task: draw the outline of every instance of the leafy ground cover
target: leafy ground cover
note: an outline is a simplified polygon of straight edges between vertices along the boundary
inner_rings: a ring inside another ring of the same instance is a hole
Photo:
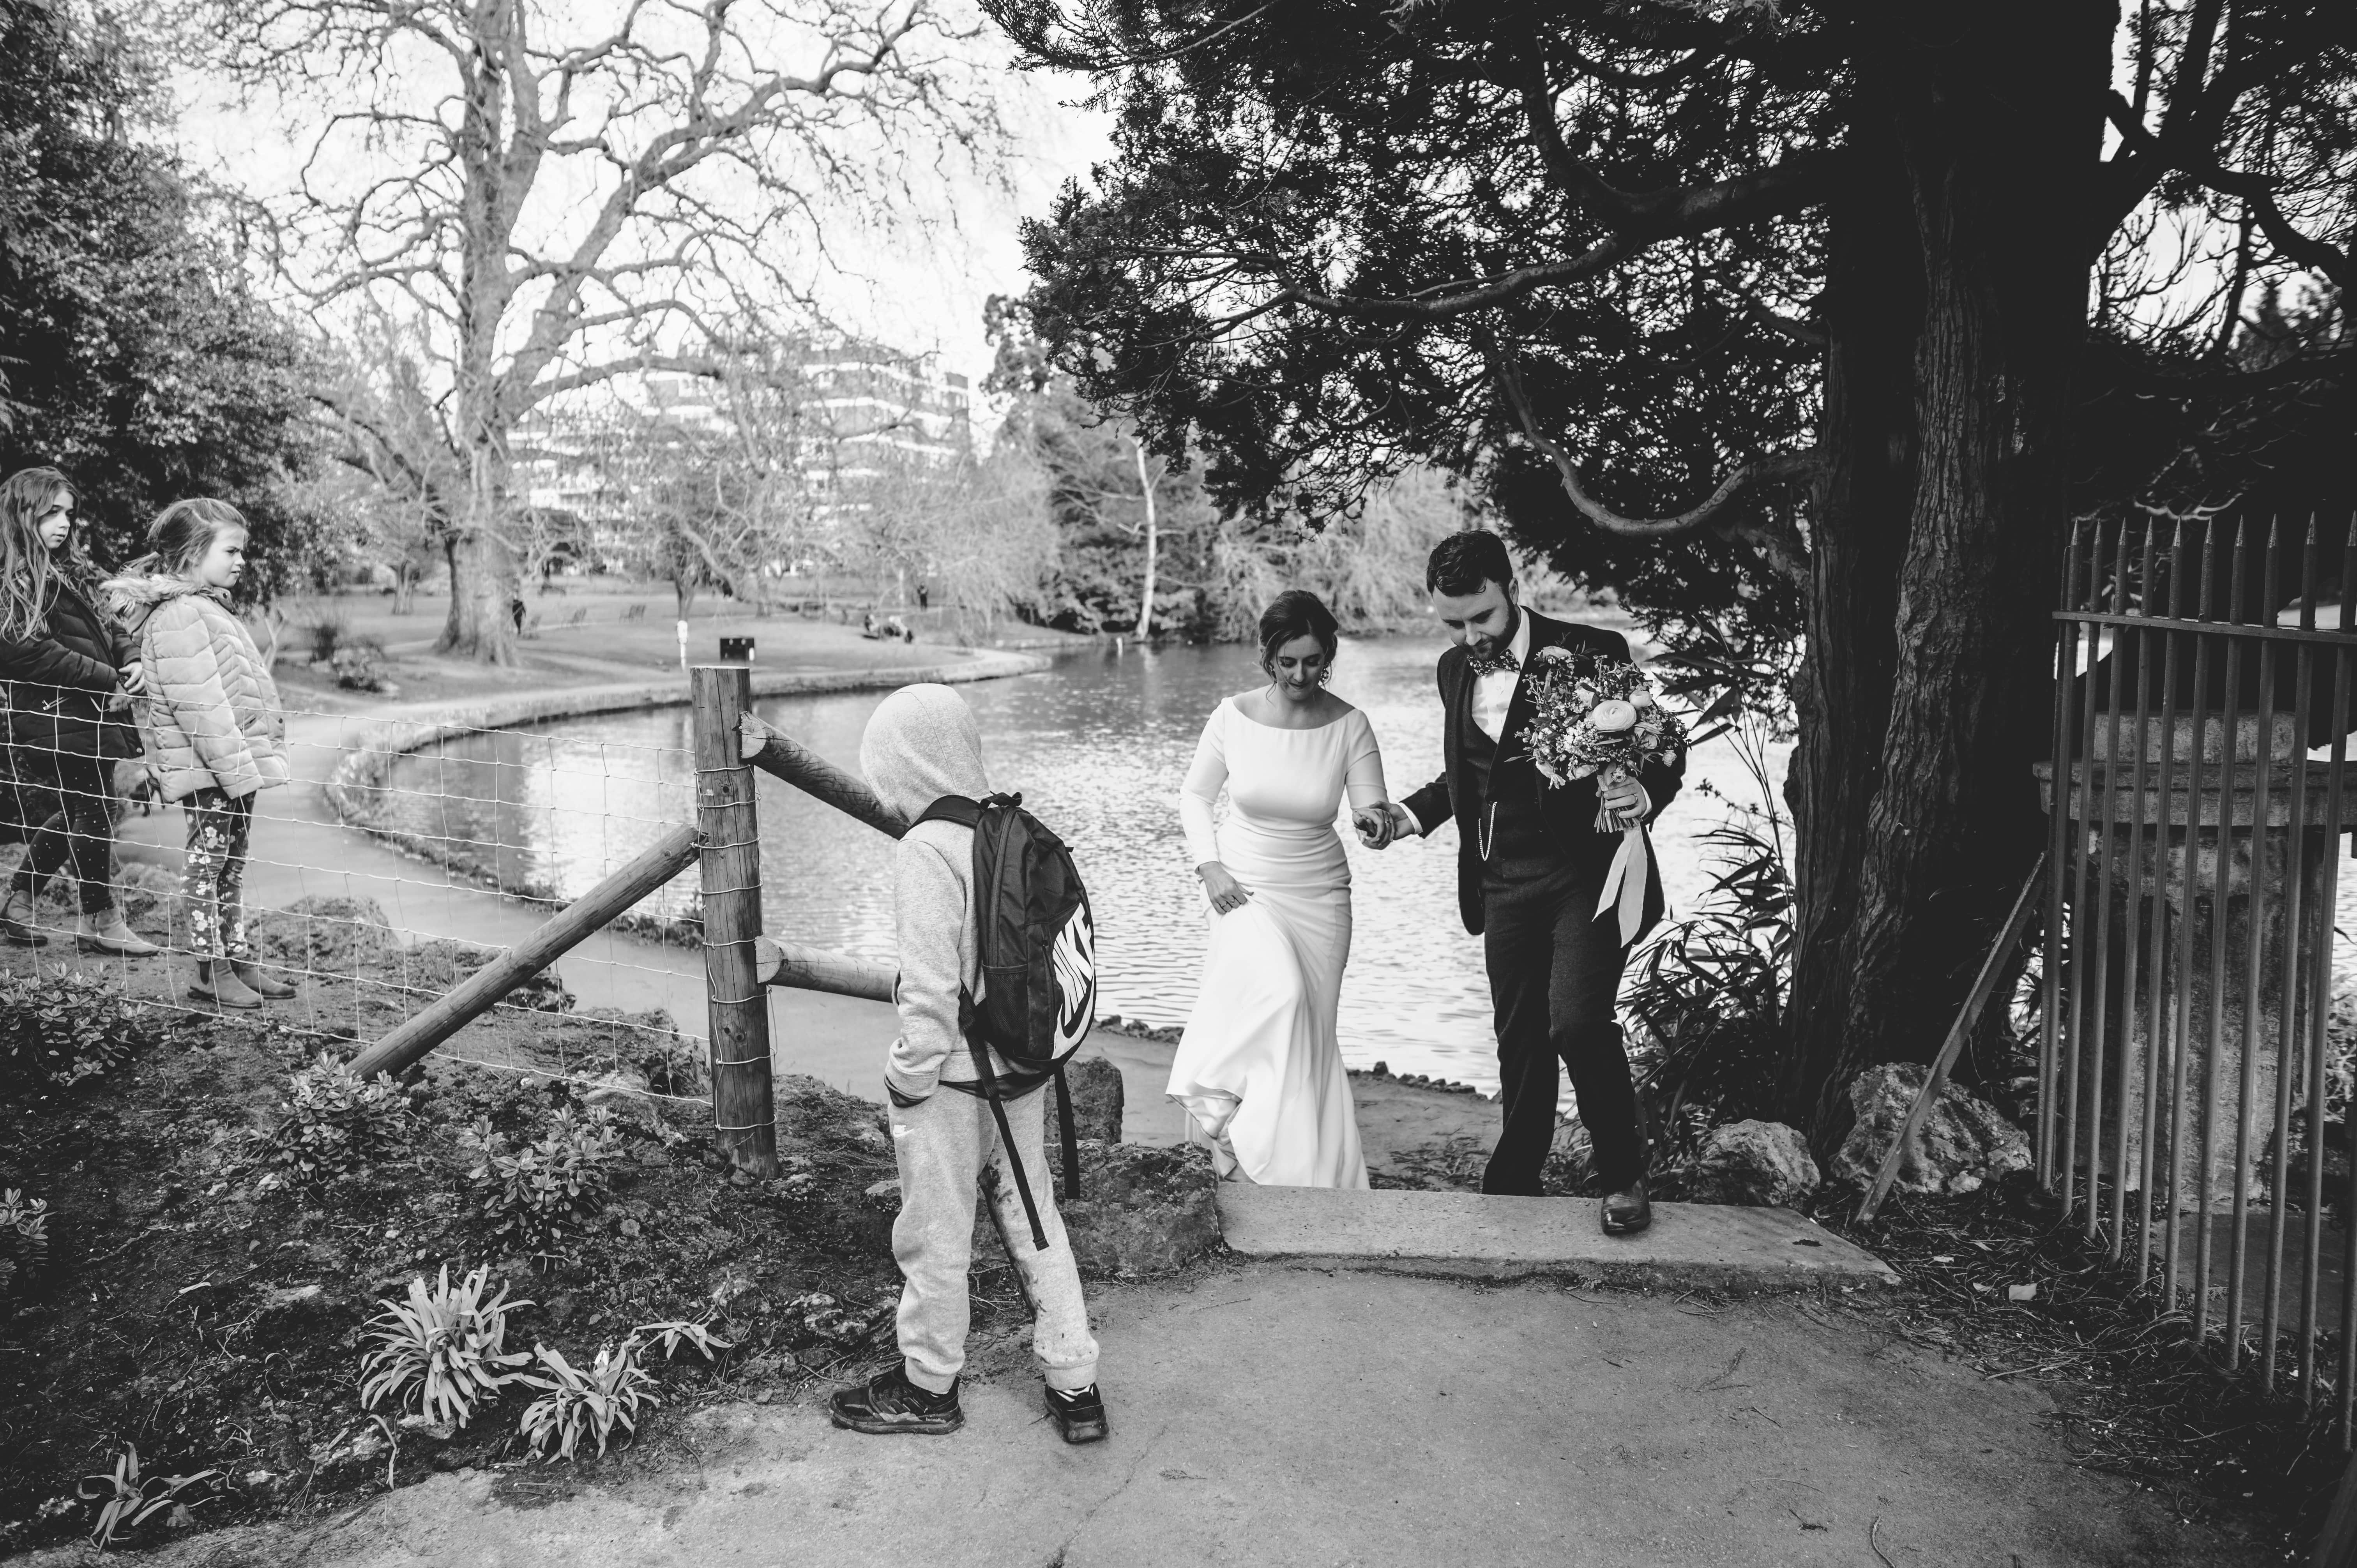
[[[0,1291],[0,1551],[91,1530],[112,1502],[116,1541],[150,1540],[170,1527],[334,1507],[351,1494],[438,1470],[522,1460],[532,1450],[524,1418],[537,1402],[548,1444],[587,1454],[630,1427],[598,1412],[622,1402],[637,1423],[716,1397],[759,1399],[877,1358],[898,1284],[888,1249],[892,1155],[873,1108],[810,1079],[781,1084],[782,1177],[763,1183],[726,1171],[708,1150],[708,1112],[689,1096],[696,1069],[657,1046],[662,1021],[508,1013],[488,1023],[503,1055],[565,1062],[569,1079],[433,1061],[397,1084],[356,1081],[312,1035],[271,1016],[198,1017],[138,1004],[175,983],[161,962],[133,967],[132,997],[11,951],[0,980],[49,1010],[59,1045],[10,1066],[0,1109],[0,1192],[7,1192]],[[362,1408],[363,1363],[415,1283],[438,1298],[444,1270],[454,1286],[479,1269],[488,1293],[506,1292],[503,1348],[518,1376],[479,1391],[462,1427],[414,1384]],[[350,996],[338,1030],[370,1035],[404,1005],[394,983],[414,973],[414,949],[352,956],[386,985]],[[296,914],[261,922],[264,950],[285,956],[311,940],[314,923]],[[1010,1276],[985,1281],[976,1317],[1020,1310]],[[169,911],[153,904],[135,916],[160,936]],[[143,1487],[172,1507],[120,1506]]]

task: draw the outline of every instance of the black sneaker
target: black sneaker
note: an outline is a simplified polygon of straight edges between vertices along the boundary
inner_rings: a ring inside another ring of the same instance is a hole
[[[829,1401],[834,1425],[872,1434],[945,1434],[956,1432],[963,1423],[957,1387],[939,1395],[917,1387],[908,1379],[904,1366],[897,1366],[873,1379],[864,1387],[838,1391]]]
[[[1082,1390],[1067,1392],[1049,1388],[1046,1391],[1047,1407],[1055,1420],[1065,1443],[1078,1444],[1102,1440],[1109,1434],[1109,1424],[1100,1390],[1093,1384]]]

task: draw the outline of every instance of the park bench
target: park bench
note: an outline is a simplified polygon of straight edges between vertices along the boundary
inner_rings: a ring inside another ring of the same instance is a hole
[[[625,609],[622,619],[627,622],[640,622],[644,620],[647,606],[642,602],[630,604]]]
[[[583,606],[572,610],[565,624],[569,627],[585,625],[588,618],[588,607]]]

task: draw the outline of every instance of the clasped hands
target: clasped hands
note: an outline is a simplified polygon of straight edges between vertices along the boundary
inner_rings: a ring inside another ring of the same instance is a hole
[[[1379,802],[1372,806],[1352,810],[1352,821],[1361,844],[1372,849],[1381,850],[1397,839],[1414,833],[1414,826],[1405,808],[1394,802]]]
[[[1396,802],[1380,802],[1372,806],[1352,811],[1352,821],[1363,846],[1379,851],[1403,836],[1410,836],[1417,830],[1405,807]],[[1609,779],[1598,779],[1598,801],[1604,810],[1619,818],[1641,819],[1651,809],[1649,797],[1635,779],[1624,775]]]

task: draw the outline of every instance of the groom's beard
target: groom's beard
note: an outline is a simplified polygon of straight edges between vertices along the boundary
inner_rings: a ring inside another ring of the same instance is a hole
[[[1517,603],[1511,606],[1512,616],[1503,632],[1494,639],[1469,639],[1466,646],[1469,652],[1480,658],[1487,659],[1512,646],[1520,630],[1522,612]]]

